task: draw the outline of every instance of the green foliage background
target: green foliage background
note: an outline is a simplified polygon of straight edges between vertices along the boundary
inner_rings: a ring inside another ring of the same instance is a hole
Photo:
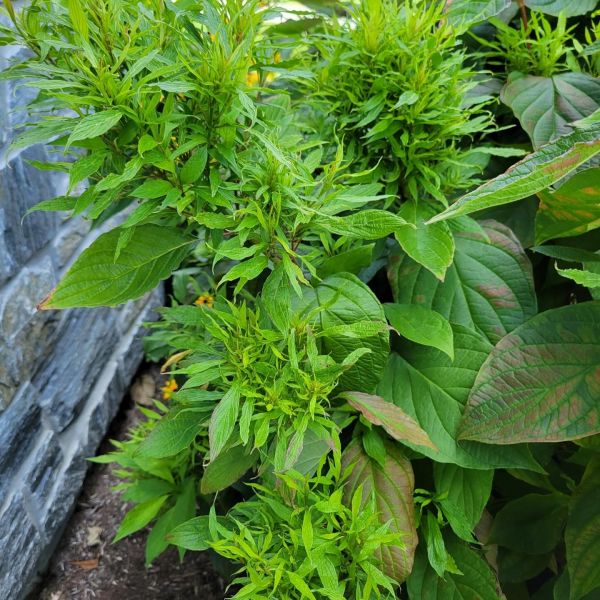
[[[100,236],[77,260],[41,309],[116,305],[141,296],[171,276],[171,299],[146,341],[147,355],[163,363],[172,380],[128,440],[95,461],[116,463],[123,480],[120,490],[133,507],[125,516],[115,541],[150,525],[146,556],[148,565],[172,543],[183,553],[208,549],[234,563],[231,597],[261,599],[593,599],[599,590],[600,532],[600,257],[599,23],[595,0],[503,0],[307,2],[283,6],[255,0],[106,0],[33,0],[23,9],[3,0],[10,25],[0,25],[0,43],[26,45],[31,54],[3,74],[39,91],[29,106],[31,119],[12,149],[50,142],[61,159],[36,167],[67,172],[70,191],[34,208],[85,216],[95,228],[121,212],[121,224]]]

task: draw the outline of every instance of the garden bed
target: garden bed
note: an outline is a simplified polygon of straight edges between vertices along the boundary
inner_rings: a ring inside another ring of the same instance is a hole
[[[188,553],[181,564],[175,547],[170,548],[147,569],[144,565],[144,551],[147,532],[143,531],[124,539],[116,544],[111,544],[126,508],[119,494],[114,493],[111,488],[119,483],[111,465],[95,464],[90,469],[74,512],[50,564],[48,572],[38,588],[30,596],[30,600],[111,600],[119,598],[130,600],[179,600],[183,599],[222,600],[224,596],[224,585],[220,576],[214,571],[207,553]],[[99,449],[99,454],[111,451],[110,439],[126,439],[128,429],[137,423],[141,416],[132,394],[128,394],[106,438]],[[153,379],[158,384],[159,378],[156,368],[144,366],[133,384],[140,390],[139,382]],[[144,401],[144,391],[138,398]]]

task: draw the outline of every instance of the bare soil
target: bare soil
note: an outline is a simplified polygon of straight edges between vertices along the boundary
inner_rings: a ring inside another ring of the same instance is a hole
[[[111,489],[120,481],[111,471],[111,466],[94,464],[89,470],[82,492],[70,521],[52,559],[46,576],[29,600],[191,600],[224,600],[224,583],[212,566],[207,553],[187,553],[182,564],[175,548],[171,547],[146,570],[144,562],[145,532],[133,535],[115,544],[111,543],[127,507]],[[160,377],[155,367],[142,367],[132,393],[126,399],[98,453],[102,454],[112,449],[108,439],[124,439],[128,429],[140,419],[140,413],[131,395],[143,402],[144,392],[148,394],[148,383],[154,381],[155,394],[161,384]]]

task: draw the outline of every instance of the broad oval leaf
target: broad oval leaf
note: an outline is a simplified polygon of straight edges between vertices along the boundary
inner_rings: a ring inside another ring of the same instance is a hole
[[[390,532],[403,535],[402,544],[398,546],[386,546],[378,552],[382,562],[384,572],[399,582],[404,581],[411,571],[415,551],[418,541],[413,501],[414,477],[411,463],[406,459],[397,446],[386,443],[385,469],[364,452],[362,445],[355,440],[344,451],[341,462],[345,468],[354,465],[344,489],[345,500],[349,504],[356,489],[361,485],[363,486],[363,502],[373,493],[379,512],[379,517],[382,524],[390,523]]]
[[[539,193],[540,204],[535,221],[535,234],[536,244],[540,244],[548,240],[579,235],[600,227],[600,168],[592,168],[579,172],[568,181],[555,191],[546,190]]]
[[[465,231],[455,234],[456,248],[453,265],[447,271],[445,281],[441,283],[431,274],[404,254],[394,255],[390,258],[388,274],[396,302],[404,304],[419,304],[439,313],[449,321],[477,329],[494,343],[538,312],[531,265],[520,243],[508,228],[493,221],[483,221],[484,228],[480,231]]]
[[[258,453],[249,453],[243,445],[238,445],[222,453],[213,461],[206,466],[203,476],[201,480],[200,489],[202,494],[210,494],[215,493],[228,487],[236,482],[255,464],[258,458]]]
[[[478,440],[485,443],[512,444],[519,442],[546,442],[572,440],[600,432],[600,302],[592,301],[547,311],[538,315],[501,340],[482,366],[470,396],[460,430],[460,439]]]
[[[478,551],[472,549],[469,545],[458,540],[454,536],[446,535],[444,539],[446,550],[454,560],[458,569],[463,574],[446,573],[444,579],[439,578],[429,563],[426,550],[422,546],[417,551],[413,570],[407,581],[407,590],[409,600],[500,600],[497,590],[497,583],[491,568]]]
[[[571,131],[569,124],[593,114],[600,105],[600,80],[584,73],[567,72],[548,77],[528,75],[511,79],[503,89],[500,96],[501,100],[512,109],[532,141],[533,147],[537,149],[556,138]]]
[[[417,343],[437,348],[445,353],[452,359],[454,358],[453,339],[453,334],[451,326],[447,319],[437,312],[419,304],[384,304],[385,314],[392,327],[402,336]]]
[[[455,243],[450,229],[446,223],[440,223],[426,224],[425,221],[434,213],[423,205],[417,205],[413,202],[406,202],[400,209],[399,214],[415,227],[402,227],[395,232],[395,237],[404,251],[414,260],[428,269],[439,279],[443,281],[447,268],[451,265],[455,249]]]
[[[562,540],[564,528],[567,516],[567,497],[560,494],[527,494],[508,502],[495,516],[490,535],[489,542],[525,554],[542,554],[552,551]]]
[[[167,540],[171,543],[182,548],[194,551],[203,551],[209,549],[212,539],[209,523],[209,515],[205,515],[193,518],[181,524],[171,531],[167,536]]]
[[[314,324],[320,332],[333,327],[363,321],[372,321],[386,324],[382,305],[369,288],[355,276],[348,273],[339,273],[326,278],[314,288],[305,290],[301,306],[301,313],[307,316],[320,307],[314,318]],[[389,351],[389,333],[385,331],[365,338],[355,338],[344,335],[336,335],[319,338],[323,351],[330,354],[339,364],[354,351],[360,348],[368,348],[371,352],[360,357],[354,366],[340,377],[340,390],[355,390],[369,393],[374,391],[384,369]]]
[[[409,441],[419,446],[426,446],[435,450],[437,449],[427,434],[416,422],[396,405],[378,396],[357,392],[347,392],[340,395],[349,405],[357,410],[371,423],[382,427],[390,436],[399,441]]]
[[[570,17],[585,14],[592,11],[598,5],[598,0],[525,0],[525,5],[534,10],[538,10],[544,13],[557,16],[562,12],[565,17]]]
[[[39,309],[61,309],[79,307],[114,306],[139,297],[151,290],[163,279],[169,276],[180,264],[189,251],[189,247],[193,240],[187,235],[176,229],[149,224],[135,227],[127,246],[123,248],[115,260],[115,255],[122,229],[114,229],[96,239],[78,258],[58,285],[40,305]]]
[[[567,559],[567,568],[569,572],[571,588],[570,593],[570,600],[577,600],[600,586],[600,570],[598,566],[600,562],[600,460],[596,458],[589,463],[582,480],[574,492],[570,504],[565,536]]]
[[[512,166],[504,173],[463,196],[441,213],[430,219],[429,223],[440,221],[492,207],[507,204],[530,196],[547,188],[555,183],[600,152],[600,124],[594,124],[588,128],[576,130],[551,142]]]
[[[457,464],[466,468],[483,469],[518,467],[540,470],[525,446],[502,447],[472,442],[457,442],[457,434],[468,395],[480,368],[492,348],[491,344],[480,334],[459,325],[454,325],[455,355],[454,361],[439,350],[403,341],[399,344],[401,355],[392,353],[377,393],[397,405],[406,413],[416,420],[439,450],[434,450],[405,441],[406,445],[438,462]]]
[[[436,463],[432,464],[436,492],[441,499],[440,503],[454,531],[458,529],[457,525],[453,523],[457,510],[464,520],[467,529],[472,531],[480,520],[484,509],[490,497],[494,470],[479,470],[467,469],[451,464]]]
[[[472,25],[490,18],[497,15],[511,5],[511,0],[456,0],[446,4],[448,19],[451,24],[456,27],[463,27],[467,29]]]
[[[202,413],[190,411],[181,411],[175,414],[172,413],[158,422],[158,423],[139,447],[138,451],[141,457],[160,458],[172,456],[189,447],[197,436],[202,426],[207,420],[206,413]]]

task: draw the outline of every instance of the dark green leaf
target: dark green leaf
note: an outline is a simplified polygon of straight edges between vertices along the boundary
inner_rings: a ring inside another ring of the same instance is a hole
[[[491,494],[492,482],[494,474],[494,470],[477,470],[467,469],[449,464],[436,463],[433,464],[434,481],[437,494],[443,497],[441,501],[442,508],[452,505],[446,514],[452,526],[453,508],[457,508],[466,521],[468,528],[472,531],[479,521]]]
[[[384,304],[385,314],[391,326],[402,336],[417,343],[437,348],[445,353],[452,359],[454,358],[453,333],[449,322],[438,313],[419,304]]]
[[[583,73],[567,72],[557,74],[551,77],[544,77],[529,75],[511,79],[501,92],[501,100],[511,108],[532,141],[533,147],[537,149],[560,136],[568,133],[573,129],[568,125],[592,114],[600,105],[600,80]]]
[[[182,548],[194,551],[201,551],[206,550],[210,547],[211,539],[209,524],[209,516],[198,516],[179,525],[167,535],[167,540],[171,543]]]
[[[156,516],[168,497],[165,495],[140,504],[127,512],[113,540],[113,543],[120,540],[129,535],[138,531],[150,523]]]
[[[597,458],[589,463],[582,480],[575,490],[570,503],[565,538],[567,557],[567,567],[569,572],[571,588],[569,600],[577,600],[583,597],[588,593],[600,587],[600,571],[597,567],[600,563],[600,462]]]
[[[206,422],[206,414],[188,411],[182,411],[164,418],[159,422],[140,446],[139,451],[141,456],[156,458],[172,456],[190,447],[200,431],[202,424]]]
[[[439,578],[430,566],[425,548],[420,544],[416,554],[414,567],[410,576],[407,581],[407,589],[410,600],[500,600],[494,575],[487,563],[478,552],[451,536],[445,536],[445,542],[446,548],[462,575],[447,572],[444,579]]]
[[[508,228],[492,221],[487,221],[482,231],[463,231],[455,235],[456,247],[454,262],[447,272],[445,280],[442,284],[431,274],[404,254],[391,256],[388,273],[395,301],[404,304],[419,304],[436,311],[451,322],[477,329],[486,335],[490,341],[495,342],[538,312],[531,265],[519,242]]]
[[[223,452],[213,461],[209,463],[205,469],[201,482],[201,494],[212,494],[222,490],[230,486],[236,482],[255,464],[258,459],[258,453],[248,453],[246,448],[242,445],[238,445]]]
[[[495,543],[509,549],[527,554],[542,554],[552,551],[561,540],[567,517],[567,498],[561,495],[541,494],[528,494],[507,503],[495,516],[489,539],[490,543]]]
[[[320,309],[314,317],[314,323],[320,332],[331,327],[362,321],[371,321],[386,323],[383,308],[371,290],[355,276],[347,273],[340,273],[327,278],[314,288],[305,290],[300,310],[306,317],[316,309]],[[329,353],[339,364],[352,352],[360,348],[369,348],[371,352],[362,356],[354,366],[340,377],[340,386],[341,390],[354,390],[368,393],[373,392],[383,371],[389,351],[389,334],[385,332],[366,338],[358,339],[342,335],[321,338],[322,349],[324,353]]]

